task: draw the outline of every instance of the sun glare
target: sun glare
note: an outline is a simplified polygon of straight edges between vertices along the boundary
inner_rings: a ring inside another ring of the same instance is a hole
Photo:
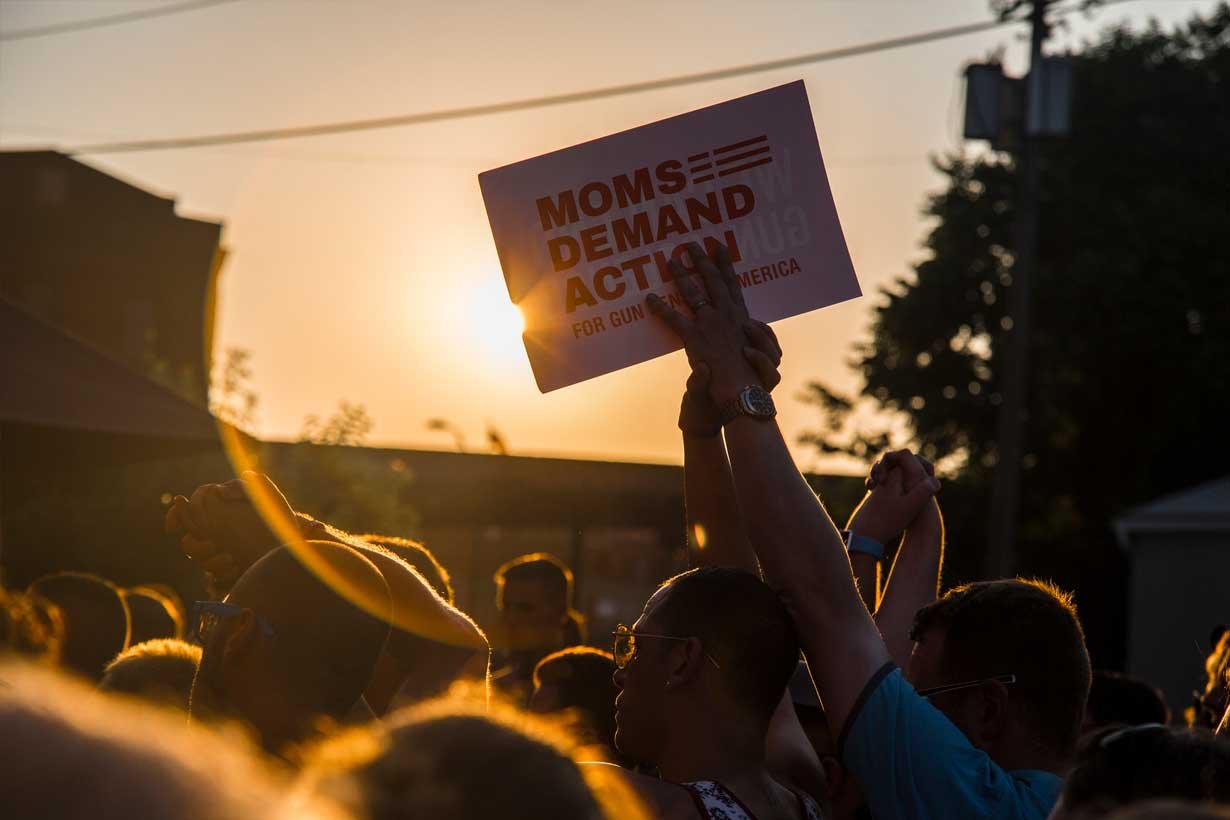
[[[518,308],[510,302],[503,293],[494,293],[475,304],[475,317],[481,334],[492,336],[501,343],[510,341],[519,345],[525,324],[523,316]]]
[[[475,346],[494,359],[505,364],[511,359],[524,360],[525,356],[521,338],[524,327],[524,317],[516,306],[511,303],[505,290],[501,287],[470,290],[468,294],[466,310],[470,317],[470,334]]]

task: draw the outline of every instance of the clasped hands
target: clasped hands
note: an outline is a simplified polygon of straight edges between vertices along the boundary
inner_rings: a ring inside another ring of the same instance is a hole
[[[937,534],[942,527],[942,521],[935,497],[942,486],[930,461],[906,449],[888,452],[875,462],[865,483],[867,493],[854,512],[847,526],[853,532],[869,537],[886,546],[896,539],[904,532],[926,531]]]
[[[184,554],[206,572],[214,590],[226,590],[259,558],[285,541],[268,522],[275,519],[283,527],[293,527],[300,537],[307,539],[326,537],[324,525],[307,516],[297,514],[277,486],[266,475],[246,470],[240,477],[220,484],[214,483],[202,485],[193,492],[191,498],[180,495],[175,496],[164,520],[165,532],[181,534],[180,545]]]

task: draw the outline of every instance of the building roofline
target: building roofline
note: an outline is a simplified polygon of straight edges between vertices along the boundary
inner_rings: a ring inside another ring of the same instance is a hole
[[[179,219],[219,228],[223,228],[223,222],[220,218],[216,220],[185,216],[179,213],[177,206],[178,201],[175,197],[156,193],[128,177],[121,172],[106,171],[76,157],[51,148],[32,148],[30,149],[7,149],[0,152],[0,156],[23,154],[34,155],[39,154],[53,157],[97,175],[112,183],[116,183],[161,203],[166,203],[170,212]]]
[[[1171,532],[1176,533],[1206,533],[1213,534],[1230,533],[1230,481],[1230,475],[1169,494],[1129,510],[1114,519],[1113,528],[1121,547],[1128,550],[1132,544],[1132,536],[1137,534]]]

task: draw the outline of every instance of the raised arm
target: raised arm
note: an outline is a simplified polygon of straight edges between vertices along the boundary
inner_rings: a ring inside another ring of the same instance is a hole
[[[689,536],[689,566],[730,566],[760,575],[760,571],[752,545],[746,533],[721,431],[719,411],[708,396],[709,367],[700,361],[690,375],[681,404],[679,422],[684,448],[685,498]],[[822,803],[828,798],[823,766],[800,723],[788,690],[786,691],[770,722],[766,737],[765,761],[775,778],[809,793]],[[771,389],[781,380],[776,368],[782,357],[776,337],[768,326],[748,320],[743,329],[752,349],[758,352],[752,361],[763,384]]]
[[[759,575],[760,571],[753,548],[747,537],[725,447],[721,435],[720,409],[713,404],[708,392],[710,373],[706,363],[698,362],[687,381],[678,423],[683,436],[685,488],[690,566],[724,566],[738,568]],[[781,360],[781,349],[776,336],[768,325],[747,318],[746,308],[740,304],[738,311],[753,358],[749,359],[766,389],[771,390],[781,381],[777,370]]]
[[[319,541],[331,541],[370,552],[374,547],[356,536],[333,527],[306,514],[295,511],[280,490],[267,475],[245,470],[240,477],[220,484],[201,484],[190,497],[176,496],[166,515],[165,526],[167,532],[181,534],[181,548],[185,555],[207,573],[211,589],[221,597],[248,568],[269,551],[295,538]]]
[[[881,585],[880,568],[881,562],[879,558],[867,553],[849,549],[848,556],[860,598],[868,610],[874,613],[878,607]]]
[[[889,661],[889,654],[856,588],[840,534],[794,464],[776,423],[744,416],[731,421],[725,432],[736,484],[744,510],[748,528],[767,581],[782,592],[796,620],[803,648],[833,729],[839,734],[869,679]]]
[[[915,612],[936,599],[943,545],[943,524],[934,495],[941,487],[932,467],[927,461],[906,450],[887,453],[873,468],[868,481],[869,491],[851,518],[848,529],[884,545],[895,541],[905,530],[905,538],[897,552],[883,595],[875,612],[875,621],[895,663],[903,668],[913,648],[910,632]]]
[[[911,634],[914,618],[918,611],[937,599],[944,544],[944,526],[938,503],[932,498],[924,506],[923,510],[907,530],[901,547],[893,564],[875,620],[895,662],[903,668],[912,651],[913,641]]]
[[[889,653],[858,593],[841,536],[794,463],[775,420],[741,413],[725,426],[725,439],[744,522],[767,581],[782,593],[795,618],[801,641],[834,730],[840,733],[865,687],[876,673],[890,661]],[[732,307],[740,288],[728,255],[720,251],[712,262],[694,245],[691,256],[699,277],[690,276],[676,262],[673,266],[674,279],[693,315],[688,317],[651,295],[649,308],[679,335],[691,361],[707,363],[711,372],[709,396],[721,409],[755,396],[744,388],[763,389]]]
[[[708,367],[702,363],[691,375],[682,401],[679,422],[683,440],[685,503],[688,531],[688,566],[729,566],[760,574],[754,552],[745,532],[719,422],[707,393]]]

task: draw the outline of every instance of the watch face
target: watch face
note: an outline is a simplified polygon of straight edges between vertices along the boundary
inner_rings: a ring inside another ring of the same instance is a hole
[[[749,386],[741,393],[739,398],[744,410],[747,414],[762,418],[773,418],[776,414],[776,408],[771,396],[768,392],[759,387]]]

